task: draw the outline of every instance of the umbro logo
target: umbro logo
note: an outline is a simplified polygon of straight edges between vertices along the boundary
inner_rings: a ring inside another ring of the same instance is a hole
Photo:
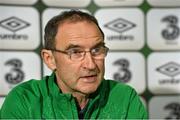
[[[162,79],[158,82],[161,84],[176,84],[180,83],[180,79],[178,78],[174,78],[179,75],[180,75],[180,64],[173,62],[169,62],[161,66],[156,69],[158,72],[167,76],[171,78]]]
[[[109,22],[110,23],[105,24],[104,27],[105,27],[116,32],[121,33],[122,33],[131,29],[137,26],[133,23],[129,21],[122,18],[118,18],[114,20]]]
[[[161,66],[156,69],[157,71],[170,77],[174,77],[179,74],[180,74],[180,64],[178,64],[174,62],[170,62]]]
[[[123,36],[122,32],[123,33],[137,26],[136,25],[136,24],[133,23],[127,20],[121,18],[117,18],[117,19],[111,21],[104,25],[104,27],[105,27],[115,32],[119,33],[118,35],[110,34],[112,35],[107,35],[107,40],[112,40],[110,41],[115,40],[122,40],[120,41],[124,40],[122,41],[127,40],[125,41],[129,40],[132,41],[130,40],[134,40],[134,35],[132,34],[124,34]]]
[[[10,31],[15,32],[16,32],[29,26],[31,25],[27,22],[19,18],[15,17],[10,17],[1,21],[0,22],[0,26]]]
[[[26,33],[22,34],[14,34],[18,31],[21,30],[30,26],[30,23],[27,22],[19,18],[13,16],[8,18],[7,18],[0,21],[0,27],[1,27],[9,31],[13,32],[13,35],[12,33],[8,34],[10,33],[1,33],[0,36],[0,40],[28,40],[28,35]]]

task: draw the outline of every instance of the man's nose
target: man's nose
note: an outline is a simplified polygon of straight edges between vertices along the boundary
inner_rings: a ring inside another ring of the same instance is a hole
[[[83,67],[87,69],[92,70],[96,68],[96,65],[94,60],[90,52],[86,52],[85,56],[84,57],[83,63]]]

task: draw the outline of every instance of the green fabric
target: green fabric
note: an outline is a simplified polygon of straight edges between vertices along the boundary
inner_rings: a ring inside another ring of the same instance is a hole
[[[51,118],[66,119],[78,119],[78,113],[75,101],[71,94],[62,94],[55,81],[55,75],[54,73],[50,76],[44,77],[43,80],[31,80],[20,85],[14,88],[6,97],[5,101],[1,108],[0,114],[0,118],[9,118],[7,119],[18,118],[28,119],[32,118],[45,119]],[[87,110],[85,114],[85,118],[89,119],[128,119],[132,118],[135,119],[147,119],[148,117],[147,112],[134,89],[124,84],[109,80],[103,80],[103,81],[98,90],[90,96],[89,104]]]

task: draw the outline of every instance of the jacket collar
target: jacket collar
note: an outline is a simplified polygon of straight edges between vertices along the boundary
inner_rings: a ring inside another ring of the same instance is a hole
[[[62,93],[60,88],[58,86],[56,80],[56,76],[55,72],[51,72],[53,73],[49,76],[48,83],[48,87],[49,95],[51,96],[55,96],[64,95],[62,96],[67,95],[65,96],[72,98],[69,96],[71,96],[70,94],[66,94]],[[94,99],[99,96],[100,99],[104,100],[106,96],[107,87],[106,82],[103,82],[106,80],[103,80],[98,88],[94,93],[90,94],[90,99]]]
[[[103,80],[99,87],[98,88],[95,93],[90,94],[90,99],[89,104],[87,110],[88,108],[86,115],[85,113],[85,118],[94,118],[94,119],[98,116],[100,109],[101,108],[106,104],[108,95],[108,88],[109,88],[107,84],[106,80]],[[54,105],[54,108],[59,109],[56,107],[60,105],[57,104],[61,103],[62,98],[66,98],[66,100],[70,100],[69,101],[73,99],[72,95],[70,94],[64,94],[62,93],[60,88],[58,86],[56,82],[56,76],[54,71],[49,77],[47,83],[48,81],[48,90],[49,96]],[[58,118],[58,116],[56,115],[55,116]],[[57,113],[53,113],[55,114]]]

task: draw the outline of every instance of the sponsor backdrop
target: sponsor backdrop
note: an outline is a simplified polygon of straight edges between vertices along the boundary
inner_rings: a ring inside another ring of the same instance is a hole
[[[148,109],[150,118],[169,119],[180,119],[180,0],[100,0],[22,0],[0,0],[0,80],[0,108],[9,91],[15,86],[32,78],[40,79],[45,75],[52,73],[43,63],[39,53],[43,43],[43,29],[48,20],[53,16],[58,14],[63,11],[71,8],[76,9],[80,9],[93,15],[99,20],[99,23],[106,35],[105,41],[110,50],[105,63],[106,67],[105,78],[121,81],[135,88],[141,97],[143,102]]]

